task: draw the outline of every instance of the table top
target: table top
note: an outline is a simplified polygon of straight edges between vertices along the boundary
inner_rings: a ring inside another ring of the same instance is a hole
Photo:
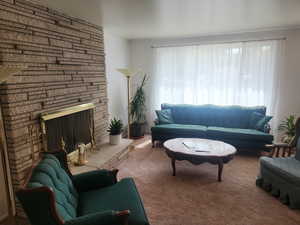
[[[206,139],[194,138],[174,138],[176,139],[171,139],[167,141],[163,144],[165,148],[169,151],[176,153],[180,153],[190,155],[210,157],[224,157],[235,154],[237,149],[233,146],[224,142]]]

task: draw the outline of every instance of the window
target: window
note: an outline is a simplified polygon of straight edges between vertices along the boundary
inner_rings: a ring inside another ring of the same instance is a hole
[[[169,47],[155,48],[155,74],[153,80],[153,88],[152,95],[154,103],[153,107],[158,108],[161,103],[188,104],[206,104],[251,106],[264,105],[271,111],[274,104],[277,85],[277,70],[278,58],[280,47],[282,41],[278,40],[243,42],[235,43],[191,46]]]

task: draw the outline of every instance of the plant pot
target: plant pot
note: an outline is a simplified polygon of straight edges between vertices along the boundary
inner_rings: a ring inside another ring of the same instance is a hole
[[[109,141],[111,145],[118,145],[120,143],[121,139],[121,134],[117,134],[119,135],[109,135]]]
[[[130,138],[137,139],[137,138],[141,138],[143,137],[145,132],[144,125],[143,123],[134,123],[130,125]]]

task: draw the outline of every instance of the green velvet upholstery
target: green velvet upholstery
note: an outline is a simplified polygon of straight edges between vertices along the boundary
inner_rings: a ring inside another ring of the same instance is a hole
[[[34,169],[30,179],[26,187],[17,192],[17,196],[21,203],[32,225],[60,225],[64,224],[69,225],[122,225],[124,221],[117,215],[118,211],[129,210],[129,225],[148,225],[149,223],[140,197],[133,180],[129,178],[117,182],[115,171],[101,170],[93,171],[73,176],[67,173],[59,160],[51,154],[46,154]]]
[[[152,142],[158,141],[163,142],[169,139],[183,137],[204,138],[224,141],[229,143],[240,149],[255,149],[264,150],[266,144],[271,144],[273,140],[273,136],[267,132],[258,130],[253,128],[254,119],[252,114],[256,113],[265,117],[266,111],[266,107],[262,106],[254,107],[230,106],[202,105],[191,105],[181,104],[177,105],[173,104],[162,104],[160,109],[164,110],[168,109],[172,111],[173,124],[160,124],[158,119],[155,124],[151,129],[152,137]],[[266,124],[266,129],[263,130],[268,131],[268,124]]]
[[[54,193],[56,206],[60,217],[64,220],[67,220],[75,218],[77,213],[78,199],[78,195],[77,191],[74,187],[72,181],[65,171],[60,165],[60,163],[56,157],[52,155],[48,154],[44,158],[35,168],[33,172],[30,180],[27,187],[32,188],[46,186],[51,188]]]
[[[145,213],[143,205],[139,197],[137,189],[132,178],[125,178],[116,184],[111,186],[87,192],[82,193],[80,197],[80,202],[78,211],[80,215],[85,215],[97,212],[98,211],[114,210],[119,211],[125,210],[129,208],[131,212],[131,215],[129,219],[129,224],[134,225],[144,224],[148,224]],[[118,202],[118,204],[114,203]]]
[[[72,220],[66,221],[65,225],[105,225],[110,224],[112,225],[117,224],[121,224],[121,223],[120,219],[116,216],[116,211],[109,210],[107,211],[101,211],[100,213],[98,209],[98,212],[85,215]]]
[[[260,172],[256,182],[256,184],[272,194],[273,195],[280,198],[278,199],[283,203],[289,205],[290,208],[296,209],[300,209],[300,162],[297,158],[293,156],[294,157],[281,157],[277,158],[263,157],[260,158]],[[297,147],[297,151],[296,155],[300,154],[300,139],[299,137]]]
[[[106,170],[95,170],[97,171],[92,171],[76,175],[73,176],[73,183],[76,188],[79,192],[83,192],[101,188],[104,187],[110,186],[117,183],[117,181],[115,177],[110,171]]]

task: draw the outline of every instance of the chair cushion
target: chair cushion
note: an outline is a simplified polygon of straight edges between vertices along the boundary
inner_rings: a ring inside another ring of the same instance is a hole
[[[300,162],[293,157],[281,157],[277,158],[261,157],[260,160],[261,163],[261,167],[264,167],[270,170],[274,171],[274,173],[283,178],[289,180],[289,182],[295,183],[299,185],[300,185]]]
[[[204,137],[206,135],[207,127],[199,125],[195,125],[179,124],[159,124],[161,125],[157,125],[151,128],[152,132],[167,134],[186,135],[191,135],[192,137],[196,137],[196,136],[200,137]]]
[[[69,220],[77,216],[78,194],[70,178],[65,171],[61,166],[57,158],[53,155],[47,154],[44,158],[35,168],[33,172],[30,180],[27,186],[28,188],[32,188],[46,186],[51,188],[54,193],[55,197],[57,210],[59,214],[63,220]]]
[[[120,181],[114,185],[96,190],[81,193],[79,200],[79,206],[78,210],[79,216],[83,216],[91,213],[95,213],[100,211],[111,210],[121,211],[122,210],[130,210],[129,223],[131,225],[148,225],[149,223],[146,216],[143,205],[140,198],[134,182],[132,178],[125,178]]]
[[[230,139],[245,140],[258,141],[270,143],[273,139],[273,136],[264,132],[252,129],[242,129],[234,128],[214,127],[208,127],[207,130],[207,134],[209,138],[224,139]]]

